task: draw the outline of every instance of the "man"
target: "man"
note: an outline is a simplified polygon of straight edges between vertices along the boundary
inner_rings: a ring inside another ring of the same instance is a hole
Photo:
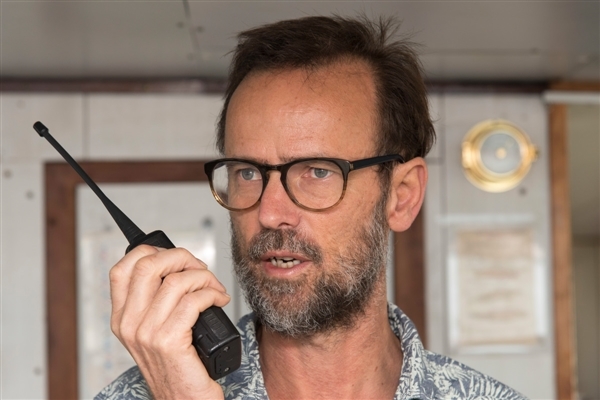
[[[428,171],[423,159],[434,141],[434,131],[429,117],[426,93],[418,61],[408,43],[391,41],[393,23],[338,18],[312,17],[276,23],[242,33],[234,57],[223,110],[218,125],[218,147],[225,158],[209,164],[211,184],[216,200],[231,211],[232,251],[235,272],[253,312],[237,323],[243,339],[242,368],[216,382],[210,379],[191,344],[191,328],[199,313],[212,305],[223,306],[230,300],[224,288],[199,260],[183,249],[164,250],[142,245],[132,251],[111,270],[112,329],[138,364],[99,394],[97,399],[162,398],[168,399],[215,398],[273,399],[282,398],[386,398],[407,399],[472,398],[523,399],[519,393],[488,377],[450,359],[424,350],[412,323],[398,308],[386,302],[385,270],[388,230],[403,231],[409,228],[422,205]]]

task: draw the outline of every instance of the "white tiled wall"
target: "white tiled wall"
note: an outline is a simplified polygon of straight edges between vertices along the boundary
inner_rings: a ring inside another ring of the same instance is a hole
[[[36,399],[45,397],[46,375],[46,344],[44,263],[43,208],[44,201],[43,194],[42,167],[40,162],[2,162],[1,204],[1,214],[0,218],[1,232],[0,258],[1,266],[1,305],[2,309],[0,325],[2,341],[1,346],[2,377],[1,388],[1,397],[15,399]]]
[[[48,127],[52,135],[60,139],[61,144],[67,149],[73,157],[77,158],[83,156],[83,122],[84,118],[83,101],[83,96],[79,94],[11,94],[1,93],[2,137],[2,162],[20,162],[37,163],[47,160],[62,160],[61,156],[42,138],[32,129],[34,123],[39,120]]]
[[[220,95],[201,96],[187,95],[158,95],[148,94],[140,95],[133,94],[129,95],[97,95],[89,96],[89,112],[88,117],[89,139],[88,152],[92,159],[115,160],[123,159],[136,160],[147,159],[204,158],[212,158],[216,155],[214,138],[215,124],[222,103]]]

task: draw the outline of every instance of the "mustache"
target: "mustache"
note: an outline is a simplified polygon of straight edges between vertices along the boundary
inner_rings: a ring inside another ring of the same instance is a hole
[[[251,239],[247,253],[248,258],[252,261],[257,262],[261,261],[265,253],[272,251],[287,251],[301,255],[309,259],[316,264],[320,264],[323,259],[323,253],[320,247],[309,240],[294,230],[277,230],[263,229]]]

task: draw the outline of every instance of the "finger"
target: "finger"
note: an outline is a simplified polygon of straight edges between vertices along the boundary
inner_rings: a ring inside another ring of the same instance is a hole
[[[173,270],[184,269],[206,269],[206,265],[183,249],[171,249],[167,250],[146,245],[140,245],[127,254],[111,271],[111,297],[113,304],[113,312],[111,316],[111,328],[118,337],[124,313],[128,315],[127,320],[129,328],[136,324],[149,304],[151,299],[160,286],[162,276],[171,266]],[[138,287],[141,288],[136,293],[145,295],[131,299],[132,283],[141,277],[145,278]],[[153,257],[160,254],[166,254],[168,257]],[[183,261],[173,262],[178,259],[183,259]],[[129,308],[129,312],[125,311]]]
[[[187,250],[183,248],[174,248],[155,252],[139,258],[138,262],[134,265],[133,275],[138,275],[143,276],[147,275],[156,276],[163,278],[172,273],[193,269],[200,270],[204,270],[208,269],[207,265]]]
[[[123,318],[127,317],[131,321],[140,320],[145,314],[148,308],[152,302],[163,281],[163,278],[171,274],[189,270],[206,271],[207,269],[206,265],[195,257],[187,250],[180,248],[176,248],[154,253],[145,257],[139,259],[135,265],[131,275],[127,296],[123,311]],[[225,287],[218,280],[214,279],[210,281],[210,286],[222,291],[226,291]]]
[[[167,341],[165,349],[171,349],[171,346],[191,345],[192,337],[192,328],[198,319],[201,313],[211,306],[223,307],[228,304],[231,298],[226,294],[212,288],[207,288],[200,291],[196,291],[183,296],[173,311],[165,321],[160,330],[160,337]],[[173,343],[178,337],[182,340]]]
[[[224,288],[214,275],[213,273],[207,270],[189,270],[171,274],[165,277],[144,318],[149,324],[148,328],[152,329],[153,327],[162,325],[178,304],[185,295],[197,291],[204,290],[208,288],[221,292],[225,292]]]
[[[116,264],[111,269],[109,273],[110,285],[110,293],[113,312],[120,312],[125,304],[130,284],[132,271],[134,270],[136,262],[141,258],[157,253],[160,249],[146,245],[140,245],[127,254]]]
[[[193,344],[192,329],[200,314],[212,305],[225,306],[230,300],[229,296],[213,288],[207,288],[202,290],[186,294],[181,300],[174,311],[160,328],[154,332],[141,325],[136,337],[136,350],[132,354],[145,376],[152,376],[152,371],[148,367],[148,361],[153,365],[162,365],[165,369],[172,370],[185,365],[184,371],[193,371],[193,381],[203,387],[214,383],[201,361]],[[164,379],[164,371],[155,376],[155,379]]]
[[[183,271],[192,270],[206,270],[208,269],[205,263],[195,257],[188,250],[181,248],[177,248],[151,254],[138,260],[131,275],[128,298],[136,301],[143,300],[148,300],[148,296],[153,297],[155,293],[149,293],[146,289],[154,286],[158,290],[163,278],[171,274]],[[218,290],[226,291],[224,286],[219,282],[215,280],[213,283]],[[140,300],[135,296],[141,296]]]

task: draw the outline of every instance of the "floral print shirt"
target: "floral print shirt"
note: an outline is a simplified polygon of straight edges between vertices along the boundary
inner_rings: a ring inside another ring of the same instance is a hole
[[[524,396],[494,379],[470,368],[448,357],[430,352],[424,349],[414,325],[406,315],[391,303],[388,307],[388,315],[391,328],[400,340],[403,353],[403,363],[401,375],[393,400],[440,400],[527,400]],[[222,387],[226,399],[252,400],[257,399],[268,399],[259,360],[259,351],[253,314],[248,314],[240,319],[238,323],[242,341],[242,361],[239,369],[217,381]],[[135,399],[150,400],[152,395],[142,375],[137,367],[133,367],[105,388],[96,396],[94,400],[131,400]]]

